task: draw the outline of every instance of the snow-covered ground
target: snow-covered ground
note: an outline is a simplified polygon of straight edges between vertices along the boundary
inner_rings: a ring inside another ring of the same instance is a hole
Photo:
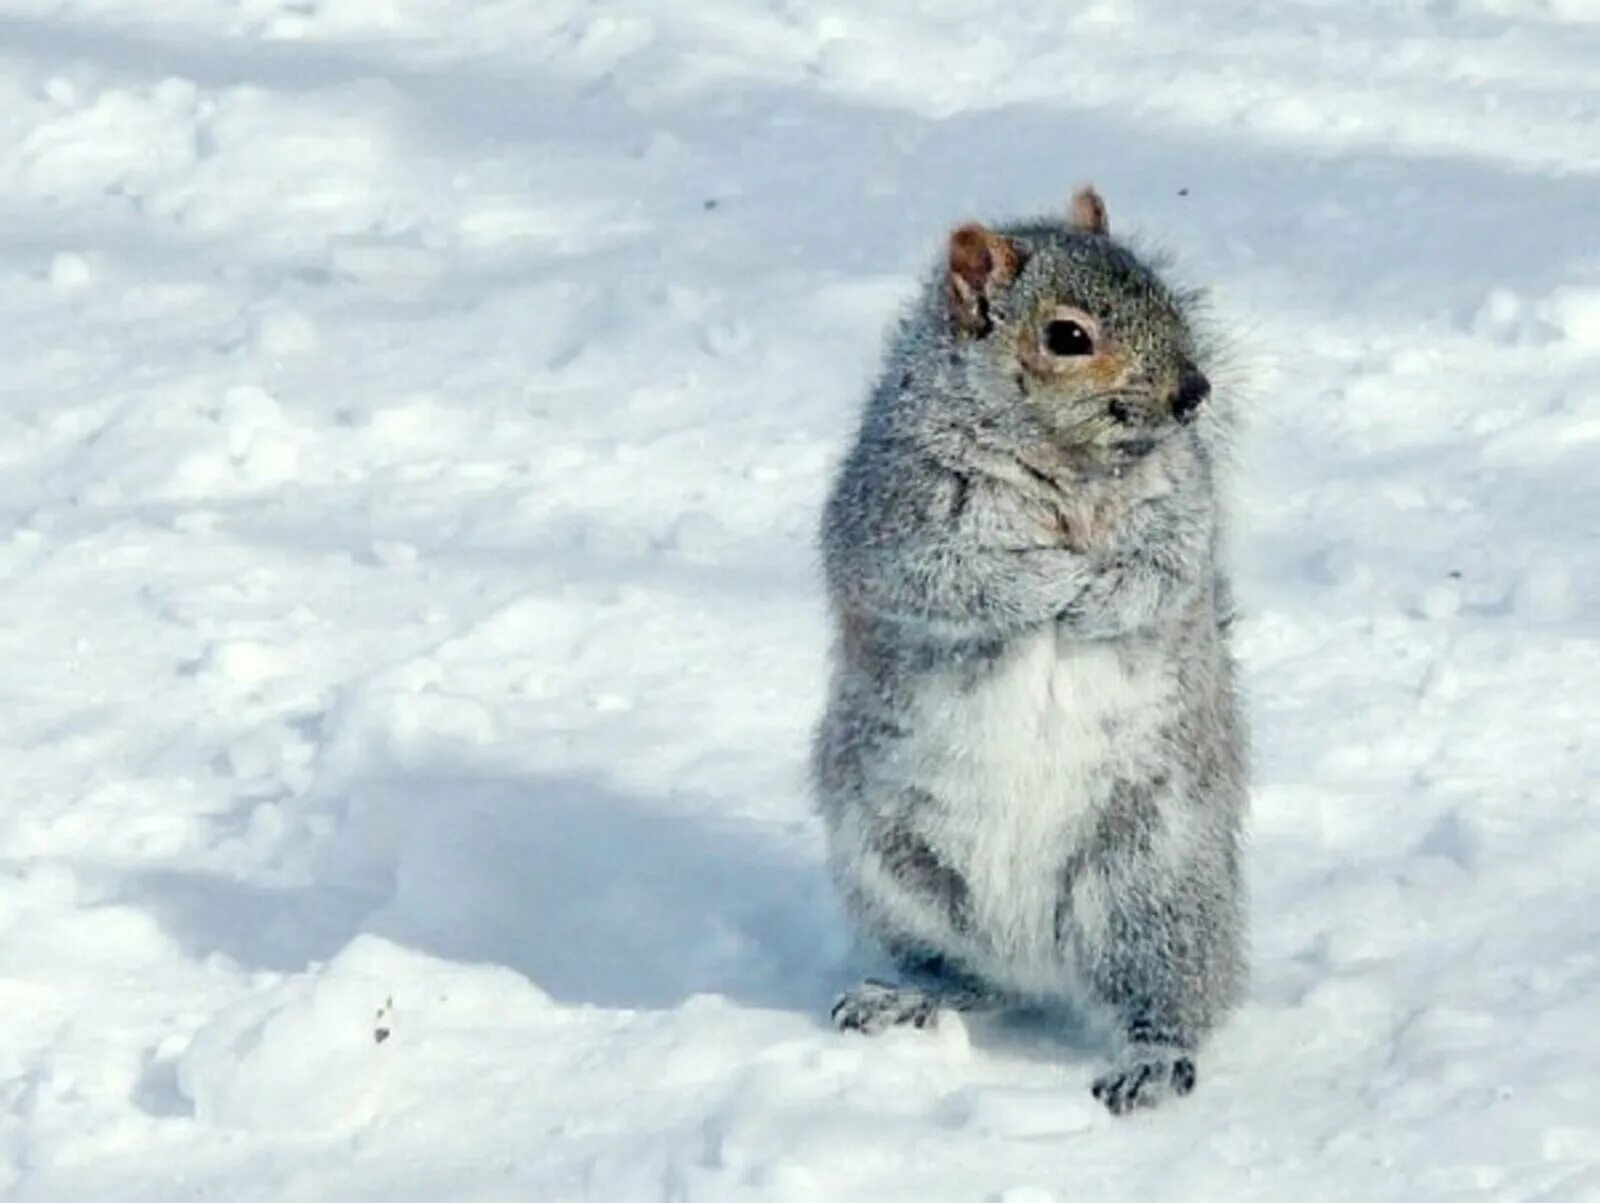
[[[0,767],[0,1197],[8,1203],[254,1201],[1064,1203],[1080,1200],[1600,1200],[1600,0],[1094,0],[481,0],[7,0],[0,15]],[[1242,643],[1256,733],[1255,988],[1185,1103],[1117,1122],[1086,1091],[1098,1050],[1011,1024],[846,1039],[822,1023],[830,995],[861,966],[830,894],[803,785],[805,738],[820,701],[826,637],[810,533],[890,315],[953,221],[1055,207],[1092,177],[1116,224],[1172,247],[1186,279],[1209,283],[1247,369],[1252,425],[1241,486]]]

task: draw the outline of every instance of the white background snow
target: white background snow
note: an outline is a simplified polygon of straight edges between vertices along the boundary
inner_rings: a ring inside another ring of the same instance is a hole
[[[254,1201],[1074,1203],[1079,1200],[1596,1201],[1600,1185],[1600,0],[1093,0],[482,0],[5,0],[0,19],[0,1188],[5,1203]],[[1171,247],[1241,348],[1252,423],[1240,486],[1241,643],[1255,728],[1254,989],[1183,1104],[1116,1122],[1087,1096],[1096,1047],[992,1022],[866,1041],[826,1030],[827,1001],[863,964],[832,901],[804,791],[804,743],[820,702],[827,636],[811,539],[817,509],[895,309],[954,221],[1055,209],[1087,178],[1108,196],[1114,225]]]

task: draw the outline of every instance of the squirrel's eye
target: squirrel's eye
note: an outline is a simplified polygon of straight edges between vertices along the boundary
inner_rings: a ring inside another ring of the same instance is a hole
[[[1076,321],[1065,319],[1056,319],[1047,323],[1044,329],[1045,346],[1051,354],[1063,357],[1091,356],[1094,351],[1093,340],[1088,332]]]

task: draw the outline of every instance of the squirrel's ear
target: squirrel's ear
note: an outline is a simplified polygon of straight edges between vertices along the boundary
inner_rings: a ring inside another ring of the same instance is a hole
[[[948,296],[953,320],[959,328],[980,337],[988,333],[992,326],[989,310],[989,301],[1015,280],[1021,265],[1022,254],[1014,242],[978,223],[967,223],[952,231],[949,242]]]
[[[1091,184],[1084,184],[1073,193],[1070,208],[1070,223],[1074,229],[1080,232],[1098,235],[1109,235],[1108,212],[1104,201]]]

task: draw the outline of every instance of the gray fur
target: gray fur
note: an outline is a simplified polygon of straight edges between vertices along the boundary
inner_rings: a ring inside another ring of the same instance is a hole
[[[1187,425],[1174,418],[1172,382],[1182,371],[1210,367],[1206,344],[1193,332],[1193,296],[1172,289],[1120,242],[1048,220],[999,228],[1022,264],[1015,278],[992,281],[975,331],[952,320],[950,271],[942,261],[901,323],[825,510],[821,544],[837,633],[830,700],[814,741],[814,782],[837,880],[855,917],[922,984],[898,1001],[879,983],[840,1000],[855,1029],[874,1030],[871,1011],[925,1021],[929,991],[946,980],[968,1006],[975,985],[1001,1003],[1075,1005],[1112,1022],[1119,1054],[1094,1091],[1115,1112],[1191,1088],[1194,1051],[1240,996],[1245,970],[1240,844],[1246,801],[1244,734],[1227,643],[1228,587],[1219,564],[1219,485],[1231,421],[1226,399],[1213,396]],[[1114,382],[1029,374],[1019,348],[1039,345],[1041,316],[1060,303],[1088,312],[1127,370]]]

